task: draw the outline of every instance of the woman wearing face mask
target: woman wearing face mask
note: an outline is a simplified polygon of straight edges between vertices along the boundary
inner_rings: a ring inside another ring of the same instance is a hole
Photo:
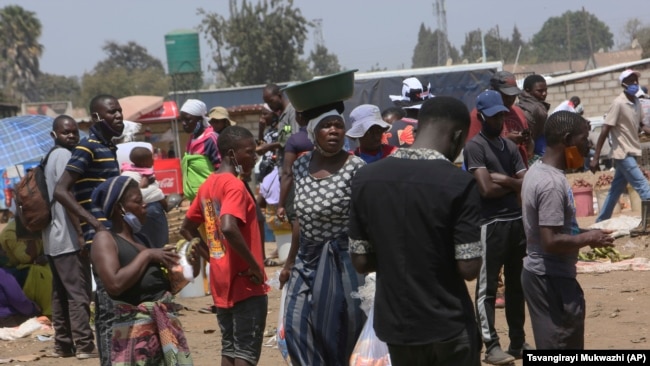
[[[214,170],[218,169],[221,159],[218,149],[217,143],[218,135],[208,121],[206,104],[201,101],[196,99],[189,99],[182,105],[179,119],[182,123],[183,130],[190,135],[189,139],[186,146],[186,153],[182,158],[181,163],[181,167],[183,179],[183,189],[185,198],[191,201],[193,200],[199,187]]]
[[[300,227],[299,245],[292,245],[286,264],[280,275],[280,283],[288,286],[286,302],[285,333],[290,358],[295,365],[347,365],[364,322],[359,300],[351,298],[350,293],[356,290],[365,280],[353,269],[348,249],[347,225],[348,226],[352,177],[364,164],[362,159],[344,151],[345,123],[342,116],[343,102],[338,102],[301,113],[308,121],[307,131],[309,139],[314,142],[315,150],[297,159],[293,166],[293,178],[295,185],[295,207]]]
[[[135,235],[141,228],[146,215],[145,205],[137,182],[130,177],[120,176],[109,179],[97,187],[92,194],[92,201],[94,205],[101,208],[105,215],[111,219],[113,225],[110,231],[100,231],[94,236],[91,253],[91,260],[109,296],[113,299],[115,317],[111,347],[111,359],[113,364],[186,365],[193,365],[188,345],[179,320],[174,313],[170,291],[170,283],[164,272],[164,268],[170,268],[176,264],[180,257],[171,249],[147,248]],[[166,336],[160,337],[163,332]]]

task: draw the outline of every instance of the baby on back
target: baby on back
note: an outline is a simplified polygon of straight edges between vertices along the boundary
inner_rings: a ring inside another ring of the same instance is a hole
[[[126,162],[121,165],[122,175],[131,177],[137,181],[141,190],[144,202],[147,204],[155,202],[160,202],[165,209],[166,205],[165,196],[160,188],[155,178],[153,167],[153,154],[148,148],[142,147],[136,147],[131,150],[129,157],[131,163]]]

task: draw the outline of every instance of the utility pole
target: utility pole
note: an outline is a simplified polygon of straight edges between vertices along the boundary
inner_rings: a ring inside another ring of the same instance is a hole
[[[505,63],[504,57],[503,56],[502,43],[500,35],[499,25],[497,23],[496,27],[497,39],[499,47],[499,58]]]
[[[438,29],[437,45],[438,65],[445,65],[449,56],[449,52],[447,30],[446,11],[445,0],[436,0],[435,6],[435,10],[437,19]]]
[[[570,16],[568,12],[565,18],[566,22],[567,43],[568,54],[569,66],[569,70],[573,71],[572,70],[572,59],[571,50],[570,31],[570,24],[569,20]]]
[[[590,58],[592,56],[594,52],[592,42],[592,40],[589,27],[589,17],[583,5],[582,9],[582,13],[585,24],[586,31],[588,42],[590,54]]]
[[[313,19],[314,27],[314,32],[315,44],[317,47],[320,46],[324,46],[324,39],[322,31],[322,18],[316,18],[318,19]]]

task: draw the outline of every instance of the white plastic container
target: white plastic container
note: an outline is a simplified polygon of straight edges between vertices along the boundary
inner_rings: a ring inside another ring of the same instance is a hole
[[[205,271],[204,268],[204,262],[201,258],[201,270],[198,276],[194,280],[194,281],[189,283],[179,292],[177,296],[183,298],[187,298],[200,297],[205,296],[204,283],[203,279]]]

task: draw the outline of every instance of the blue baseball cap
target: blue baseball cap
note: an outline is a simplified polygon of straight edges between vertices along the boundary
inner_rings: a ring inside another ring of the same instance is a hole
[[[486,90],[480,94],[477,98],[476,105],[477,110],[487,117],[491,117],[495,115],[500,112],[507,112],[510,110],[504,106],[502,98],[500,93],[494,90]]]

